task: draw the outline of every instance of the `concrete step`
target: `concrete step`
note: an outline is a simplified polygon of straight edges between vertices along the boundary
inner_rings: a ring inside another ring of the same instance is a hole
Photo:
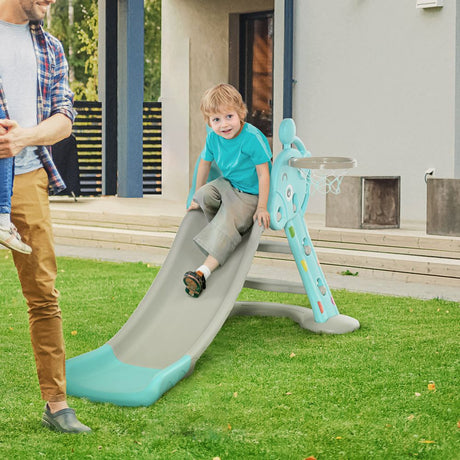
[[[353,274],[358,272],[360,276],[389,278],[398,280],[440,284],[460,287],[460,257],[454,257],[460,250],[460,239],[437,237],[433,239],[412,235],[362,232],[362,243],[358,241],[359,232],[337,230],[309,229],[318,258],[325,273],[346,273]],[[70,213],[53,217],[56,244],[123,250],[140,250],[166,257],[181,219],[149,216],[89,215],[85,213]],[[286,264],[286,269],[292,269],[294,262],[289,250],[284,232],[276,232],[269,230],[264,233],[264,243],[256,254],[254,263],[282,268]]]
[[[422,256],[396,252],[390,253],[386,251],[372,251],[364,245],[357,245],[353,248],[345,247],[346,249],[325,247],[321,246],[321,241],[317,241],[314,245],[317,255],[320,260],[322,265],[327,265],[341,267],[347,267],[347,270],[365,268],[371,270],[381,270],[395,272],[408,273],[418,275],[438,276],[448,278],[460,278],[460,260],[453,258],[438,257],[432,254],[429,256]],[[283,242],[265,238],[258,247],[262,253],[258,256],[273,259],[279,259],[281,254],[285,254],[290,255],[290,250],[288,244]],[[291,255],[288,259],[293,259]]]
[[[422,235],[398,229],[376,230],[360,230],[336,228],[328,228],[309,225],[307,221],[310,237],[316,247],[333,248],[397,254],[407,254],[421,256],[460,259],[460,238],[430,235]],[[150,232],[176,232],[182,220],[182,216],[156,215],[144,215],[108,212],[93,212],[58,210],[52,210],[52,217],[55,224],[75,227],[79,226],[99,228],[127,229]],[[269,239],[287,241],[283,231],[267,230],[264,235]]]
[[[316,253],[321,265],[322,270],[327,274],[341,275],[347,278],[359,277],[364,278],[378,278],[384,280],[395,280],[407,282],[437,284],[456,287],[460,288],[460,261],[455,261],[451,259],[433,258],[424,258],[402,255],[393,255],[360,251],[330,250],[322,248],[316,248]],[[278,272],[289,271],[295,262],[292,256],[269,253],[256,253],[255,263],[269,267]]]
[[[436,257],[452,259],[460,259],[460,238],[439,236],[427,236],[416,234],[412,232],[396,231],[390,228],[385,232],[381,230],[377,231],[369,230],[352,230],[336,228],[325,228],[311,227],[307,224],[309,233],[315,248],[345,249],[393,254],[404,254],[416,256]],[[265,237],[274,241],[278,239],[285,240],[284,232],[276,232],[269,230],[264,233]]]
[[[356,230],[332,228],[311,228],[310,235],[314,243],[323,247],[346,249],[354,250],[354,249],[377,252],[396,254],[405,254],[417,256],[439,257],[443,258],[460,259],[460,238],[431,235],[422,235],[418,233],[397,229],[379,230]]]
[[[86,225],[64,224],[59,224],[53,223],[54,234],[56,243],[59,244],[81,246],[106,247],[112,247],[116,249],[147,249],[156,250],[156,248],[163,248],[169,250],[175,237],[175,232],[168,230],[152,231],[121,228],[97,227]]]
[[[51,212],[53,224],[59,224],[76,227],[81,226],[97,228],[124,229],[130,229],[138,231],[171,231],[176,232],[182,220],[182,216],[158,215],[148,215],[132,214],[98,211],[85,211],[56,209],[51,206]]]

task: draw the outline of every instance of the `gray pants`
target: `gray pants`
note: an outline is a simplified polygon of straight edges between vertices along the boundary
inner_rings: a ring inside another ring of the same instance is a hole
[[[193,200],[199,204],[209,222],[203,230],[193,240],[206,255],[212,255],[222,266],[241,241],[243,234],[253,225],[253,216],[256,210],[258,202],[258,195],[252,195],[233,188],[229,181],[220,177],[201,187],[195,194]]]

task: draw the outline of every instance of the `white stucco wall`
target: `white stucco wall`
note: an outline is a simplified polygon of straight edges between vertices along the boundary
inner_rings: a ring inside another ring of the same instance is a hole
[[[444,7],[424,10],[416,9],[416,0],[386,0],[381,2],[360,0],[294,0],[294,67],[293,116],[297,125],[297,132],[314,156],[350,156],[357,159],[359,165],[351,174],[401,176],[401,221],[426,219],[426,186],[423,173],[429,168],[435,168],[436,177],[460,177],[460,133],[456,134],[460,125],[460,36],[457,25],[460,20],[460,0],[445,0]],[[212,85],[228,79],[229,14],[275,9],[274,116],[274,134],[282,120],[284,0],[221,0],[218,9],[214,0],[164,0],[163,5],[162,73],[163,129],[163,194],[167,199],[184,200],[187,195],[194,164],[204,142],[205,128],[199,109],[202,92]],[[325,198],[317,193],[310,199],[309,212],[325,214]],[[278,153],[280,146],[275,133],[274,154]]]
[[[273,9],[274,0],[221,0],[217,2],[213,0],[164,0],[162,4],[162,71],[161,100],[163,104],[163,149],[163,196],[174,201],[185,201],[189,189],[190,179],[197,158],[203,147],[206,133],[204,120],[199,109],[201,96],[205,90],[215,84],[228,81],[229,59],[229,13],[246,13]]]
[[[459,113],[457,92],[459,87],[458,64],[456,60],[456,18],[460,2],[455,0],[445,0],[444,7],[426,10],[416,9],[416,1],[387,0],[383,1],[343,0],[295,0],[294,78],[297,82],[294,87],[293,115],[297,125],[297,132],[314,156],[351,156],[357,159],[359,165],[352,175],[401,175],[401,220],[426,220],[426,186],[423,175],[427,169],[433,167],[437,177],[454,177],[454,162],[459,159],[460,152],[456,152],[455,112]],[[316,194],[309,202],[309,212],[325,213],[325,198]]]

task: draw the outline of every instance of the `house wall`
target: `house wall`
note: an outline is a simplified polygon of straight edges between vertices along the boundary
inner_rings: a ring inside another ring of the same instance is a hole
[[[206,89],[218,83],[228,81],[229,69],[229,14],[253,12],[273,9],[274,0],[221,0],[217,2],[213,0],[164,0],[162,4],[162,74],[161,99],[163,106],[163,197],[176,201],[185,200],[188,193],[196,160],[203,147],[206,134],[205,124],[199,108],[201,96]]]
[[[350,156],[357,159],[358,167],[350,172],[354,175],[401,176],[401,221],[426,219],[426,187],[424,176],[426,169],[435,168],[435,177],[460,178],[460,0],[444,0],[444,8],[416,9],[416,1],[387,0],[380,2],[357,0],[294,0],[294,66],[293,115],[297,125],[297,132],[314,156]],[[163,196],[173,200],[183,200],[187,195],[195,163],[204,143],[205,125],[199,110],[199,101],[204,90],[216,83],[229,80],[229,53],[228,22],[229,14],[275,9],[274,116],[274,155],[278,153],[281,147],[276,134],[282,118],[284,7],[284,0],[220,1],[218,9],[214,0],[168,0],[163,2],[162,71],[163,129]],[[311,197],[308,210],[313,213],[325,214],[325,197],[317,193]]]
[[[429,168],[435,168],[435,177],[460,177],[460,143],[458,139],[460,88],[458,54],[460,47],[457,29],[460,1],[445,0],[443,8],[416,9],[416,1],[386,0],[382,1],[344,0],[295,0],[294,5],[294,71],[293,114],[297,127],[297,132],[314,156],[350,156],[357,159],[358,166],[351,175],[401,175],[401,220],[426,220],[426,187],[423,174]],[[325,198],[316,193],[310,200],[309,212],[325,213]]]

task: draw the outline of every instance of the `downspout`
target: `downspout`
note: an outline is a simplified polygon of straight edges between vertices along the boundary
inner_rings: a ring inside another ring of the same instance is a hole
[[[455,122],[454,141],[454,178],[460,179],[460,2],[457,1],[456,8],[456,37],[455,52],[456,56],[455,73],[455,113],[454,117]]]
[[[283,118],[292,118],[292,100],[293,78],[293,12],[294,6],[293,4],[294,0],[285,0],[284,5],[284,61],[283,84]]]

